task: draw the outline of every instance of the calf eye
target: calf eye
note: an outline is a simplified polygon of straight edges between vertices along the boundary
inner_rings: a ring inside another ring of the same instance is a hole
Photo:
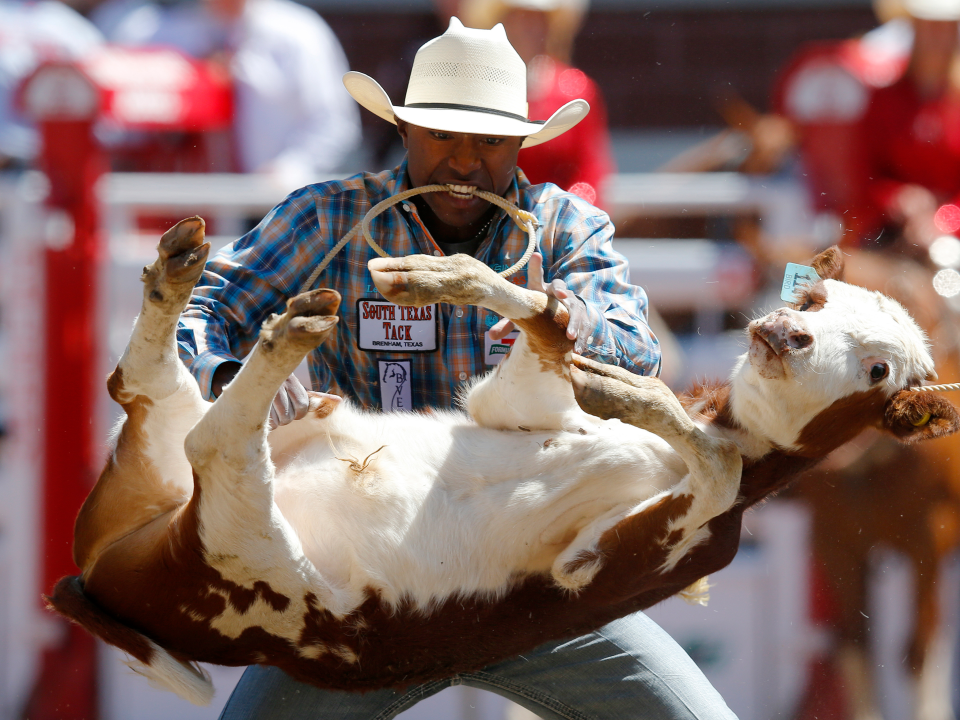
[[[870,375],[871,382],[877,382],[883,379],[888,375],[889,369],[886,363],[877,363],[871,366]]]
[[[813,302],[808,296],[805,302],[797,309],[802,312],[808,310],[813,304]]]

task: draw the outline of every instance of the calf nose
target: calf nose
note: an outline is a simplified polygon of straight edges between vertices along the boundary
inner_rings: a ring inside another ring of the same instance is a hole
[[[762,322],[759,329],[767,343],[779,354],[785,351],[809,347],[813,342],[813,337],[801,319],[792,315],[790,311],[781,309]]]

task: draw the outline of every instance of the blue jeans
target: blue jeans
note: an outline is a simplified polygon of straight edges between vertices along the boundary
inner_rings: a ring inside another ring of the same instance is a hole
[[[737,720],[720,696],[677,643],[644,614],[638,613],[606,625],[597,631],[569,641],[547,643],[520,657],[488,666],[482,670],[414,687],[402,692],[382,690],[362,694],[322,690],[294,681],[277,668],[263,666],[248,667],[221,714],[219,720],[388,720],[421,700],[453,685],[461,684],[497,693],[549,720]]]

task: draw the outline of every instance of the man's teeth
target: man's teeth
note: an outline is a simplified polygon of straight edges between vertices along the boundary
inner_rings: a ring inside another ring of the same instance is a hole
[[[451,188],[448,192],[455,197],[466,199],[473,197],[475,188],[469,186],[452,185],[448,186]]]

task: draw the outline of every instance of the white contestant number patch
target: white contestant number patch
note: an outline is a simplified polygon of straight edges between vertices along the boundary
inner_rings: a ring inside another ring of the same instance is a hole
[[[500,363],[504,357],[509,351],[520,334],[517,330],[512,331],[498,341],[491,340],[490,331],[485,332],[485,361],[487,365],[496,365]]]
[[[412,411],[411,372],[411,360],[380,360],[379,365],[379,381],[381,393],[381,407],[384,412],[397,411]]]
[[[358,345],[361,350],[391,352],[429,352],[437,350],[437,304],[420,307],[406,307],[380,300],[370,299],[359,299],[358,304]]]

